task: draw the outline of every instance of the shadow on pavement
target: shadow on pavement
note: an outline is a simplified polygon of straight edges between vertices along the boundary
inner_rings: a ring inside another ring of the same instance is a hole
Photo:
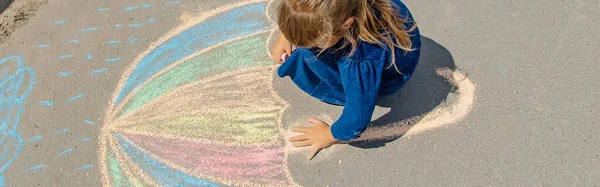
[[[4,10],[6,10],[10,5],[13,1],[14,0],[0,0],[0,14],[4,12]]]
[[[389,112],[371,122],[371,127],[377,127],[393,125],[398,125],[397,123],[401,121],[417,117],[406,126],[406,131],[395,137],[378,140],[363,141],[351,142],[350,145],[362,148],[375,148],[385,146],[386,143],[396,140],[410,130],[410,128],[418,123],[424,115],[432,111],[445,101],[449,93],[453,91],[454,87],[448,83],[446,79],[437,74],[436,70],[440,68],[446,68],[452,71],[456,69],[452,55],[447,49],[431,39],[421,36],[422,44],[420,59],[418,66],[410,81],[396,94],[380,99],[377,105],[384,108],[389,108]]]

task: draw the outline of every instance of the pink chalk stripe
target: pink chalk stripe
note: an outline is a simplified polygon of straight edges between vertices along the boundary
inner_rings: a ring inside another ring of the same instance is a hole
[[[180,140],[134,134],[122,134],[127,138],[131,140],[135,145],[140,146],[161,158],[167,161],[205,176],[212,176],[223,179],[240,182],[267,185],[282,185],[286,183],[286,179],[283,166],[284,162],[284,147],[237,147],[222,145],[210,144],[185,140]]]

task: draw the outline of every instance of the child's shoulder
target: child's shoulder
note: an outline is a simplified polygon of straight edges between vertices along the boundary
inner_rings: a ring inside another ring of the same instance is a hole
[[[378,61],[383,60],[382,57],[386,54],[387,50],[382,46],[378,44],[375,44],[363,41],[359,41],[356,50],[352,56],[348,57],[349,59],[363,61]]]
[[[392,6],[396,5],[395,6],[395,8],[396,8],[402,13],[408,13],[410,12],[407,7],[402,1],[398,0],[389,0],[391,1],[393,5]],[[403,14],[402,16],[404,16]]]

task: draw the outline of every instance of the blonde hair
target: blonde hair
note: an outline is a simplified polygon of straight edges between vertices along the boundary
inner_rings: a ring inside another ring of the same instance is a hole
[[[399,14],[399,11],[392,6],[391,0],[282,0],[277,11],[279,29],[292,44],[298,46],[315,46],[321,42],[326,41],[333,36],[342,36],[346,41],[341,48],[351,45],[352,49],[348,55],[351,56],[355,53],[360,40],[370,43],[379,45],[383,47],[388,46],[395,46],[388,48],[391,50],[392,62],[395,62],[395,47],[400,48],[406,52],[413,51],[409,33],[416,28],[416,24],[409,28],[405,28],[405,23],[409,21],[408,18],[402,19]],[[344,25],[345,21],[349,18],[354,18],[355,22],[348,27]],[[400,72],[395,63],[391,63],[389,67],[394,66],[398,72]]]

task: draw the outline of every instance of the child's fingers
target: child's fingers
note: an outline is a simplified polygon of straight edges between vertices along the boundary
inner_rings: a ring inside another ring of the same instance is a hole
[[[296,132],[306,133],[311,130],[310,129],[309,127],[308,127],[293,127],[292,126],[291,131]]]
[[[304,147],[312,145],[312,142],[307,140],[303,141],[300,141],[292,142],[292,146],[297,147]]]
[[[293,142],[298,141],[308,140],[309,139],[308,136],[304,135],[299,135],[289,138],[289,141]]]
[[[316,125],[324,122],[322,122],[322,121],[316,118],[310,117],[312,118],[308,118],[307,120],[308,122]]]

